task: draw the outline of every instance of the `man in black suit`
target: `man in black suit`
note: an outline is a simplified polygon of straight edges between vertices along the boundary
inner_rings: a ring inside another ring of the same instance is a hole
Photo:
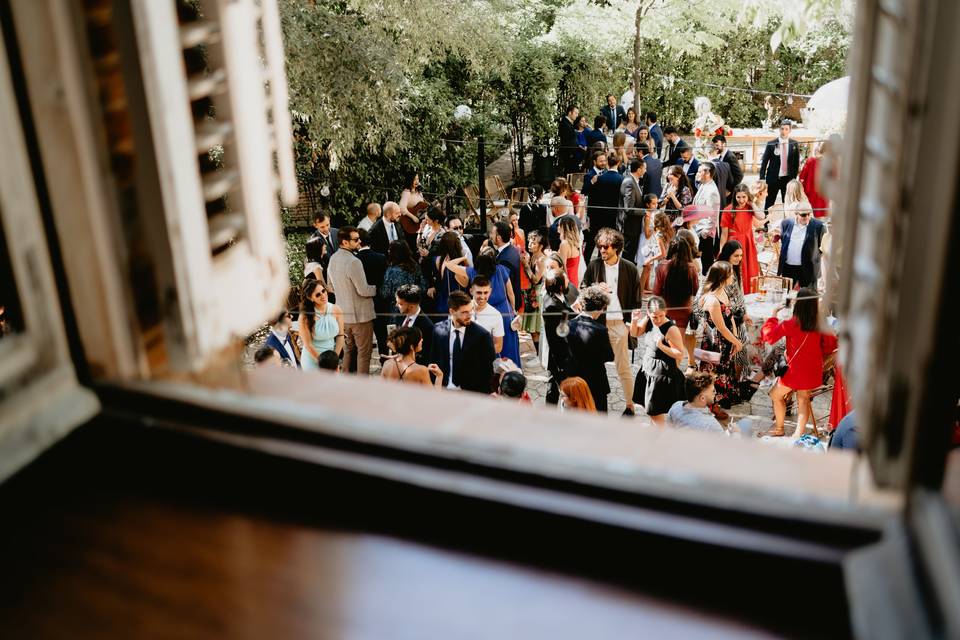
[[[667,160],[662,163],[664,167],[672,166],[677,164],[681,164],[681,152],[686,148],[690,147],[680,136],[675,127],[671,126],[667,126],[664,130],[664,135],[665,139],[668,144],[666,152]]]
[[[643,188],[645,193],[652,193],[656,195],[660,198],[662,194],[662,184],[661,182],[663,166],[661,161],[651,153],[650,147],[648,143],[638,143],[635,148],[637,155],[646,165]]]
[[[564,116],[560,118],[558,125],[558,135],[560,148],[558,156],[561,164],[561,169],[564,174],[571,173],[575,173],[579,171],[579,164],[576,158],[576,152],[578,148],[577,134],[574,126],[579,115],[579,108],[575,105],[569,105]]]
[[[584,240],[585,244],[583,256],[583,260],[589,260],[594,248],[596,232],[605,227],[616,228],[617,215],[620,205],[620,187],[624,177],[617,171],[610,169],[610,165],[616,166],[617,162],[616,154],[610,153],[607,157],[607,167],[598,175],[591,177],[589,181],[585,181],[581,194],[588,195],[587,213],[590,229],[584,231]]]
[[[822,252],[821,246],[826,227],[822,222],[812,217],[812,209],[799,210],[795,221],[785,217],[781,222],[781,248],[778,269],[778,275],[791,278],[794,284],[803,287],[815,287],[819,277]]]
[[[726,146],[727,143],[726,138],[723,134],[718,134],[711,138],[715,153],[711,159],[716,166],[717,161],[726,163],[729,167],[730,171],[730,181],[729,188],[731,192],[743,181],[743,170],[737,157]]]
[[[611,346],[607,328],[599,318],[607,308],[609,297],[599,286],[591,286],[581,291],[580,300],[583,312],[569,321],[569,333],[567,340],[570,355],[567,376],[583,378],[590,389],[597,411],[607,412],[607,396],[610,390],[605,363],[615,359]]]
[[[662,152],[663,138],[663,132],[657,120],[657,114],[651,111],[646,114],[646,123],[649,129],[649,135],[653,142],[656,149],[650,150],[656,154],[657,159],[659,159]]]
[[[449,297],[449,318],[435,325],[432,340],[430,362],[439,366],[443,373],[443,386],[448,389],[459,389],[486,394],[491,393],[491,383],[495,354],[491,334],[473,321],[474,303],[468,294],[462,291],[453,291]]]
[[[640,308],[642,303],[640,274],[634,263],[621,257],[624,244],[623,235],[614,229],[604,228],[597,232],[597,246],[600,251],[600,257],[589,263],[580,285],[581,289],[597,284],[609,297],[606,324],[609,342],[613,352],[617,371],[623,390],[626,403],[625,416],[634,416],[633,388],[634,384],[634,377],[630,367],[629,348],[629,336],[627,325],[631,320],[631,310]]]
[[[559,385],[568,375],[570,364],[570,352],[566,337],[557,335],[557,328],[564,319],[564,312],[569,317],[573,316],[573,310],[567,303],[565,296],[567,292],[568,283],[565,273],[561,270],[548,269],[543,279],[546,296],[543,308],[544,335],[548,346],[548,357],[547,368],[551,376],[549,388],[545,398],[547,404],[557,404],[559,399]]]
[[[497,263],[506,266],[509,271],[510,280],[514,295],[515,309],[519,310],[522,300],[520,285],[520,274],[521,264],[519,251],[512,241],[512,230],[509,223],[498,220],[491,231],[491,240],[497,252]]]
[[[799,175],[799,144],[790,138],[792,127],[790,120],[784,120],[781,125],[779,138],[769,141],[766,146],[763,154],[759,171],[759,179],[765,181],[768,187],[768,192],[765,205],[765,211],[775,204],[778,192],[784,198],[787,184]]]
[[[331,219],[328,213],[321,211],[315,214],[313,223],[314,231],[309,238],[318,238],[321,242],[321,255],[320,264],[322,268],[324,279],[327,280],[327,274],[330,257],[339,249],[338,238],[338,228],[331,228]]]
[[[383,206],[383,216],[373,224],[369,232],[370,246],[376,252],[387,255],[390,242],[397,240],[407,241],[405,235],[398,222],[401,215],[401,209],[396,202],[388,201]]]
[[[685,172],[692,190],[695,196],[697,188],[696,178],[700,165],[699,161],[694,157],[692,148],[688,146],[680,147],[680,157],[677,164],[683,168]]]
[[[639,237],[642,232],[645,214],[642,208],[642,202],[644,191],[646,164],[640,158],[635,158],[630,163],[629,171],[625,176],[620,188],[621,224],[619,225],[625,238],[625,255],[632,259],[636,254],[639,244]]]
[[[709,163],[713,165],[714,171],[713,179],[717,186],[720,197],[720,209],[725,208],[733,199],[733,187],[731,183],[733,179],[731,172],[730,165],[722,161],[716,160]]]
[[[421,332],[423,343],[421,351],[416,354],[417,362],[426,366],[429,362],[429,358],[431,353],[434,324],[421,310],[421,302],[423,293],[418,285],[405,284],[398,289],[395,295],[396,306],[399,313],[394,319],[393,323],[398,327],[417,327]]]
[[[611,94],[606,95],[607,104],[600,109],[600,114],[604,117],[609,131],[613,132],[626,121],[626,114],[624,108],[617,103],[616,95]]]
[[[386,258],[384,254],[373,250],[370,246],[370,235],[366,230],[358,229],[360,245],[356,255],[362,264],[367,283],[376,286],[378,291],[383,284],[386,267]],[[386,329],[389,309],[379,296],[374,296],[374,308],[376,315],[373,322],[374,334],[376,338],[378,352],[382,361],[389,353],[386,343],[387,333]]]

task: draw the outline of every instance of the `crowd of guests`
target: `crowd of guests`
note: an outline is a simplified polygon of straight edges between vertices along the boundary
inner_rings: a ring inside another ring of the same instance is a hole
[[[745,295],[754,292],[759,269],[756,230],[770,225],[781,246],[778,270],[801,289],[790,317],[771,317],[762,328],[762,338],[771,344],[785,338],[787,368],[772,391],[776,421],[770,435],[782,435],[788,396],[796,394],[801,422],[810,414],[810,391],[821,384],[824,359],[836,348],[835,338],[821,325],[816,286],[819,270],[826,206],[814,208],[797,176],[800,171],[799,151],[787,121],[765,148],[758,182],[744,184],[742,167],[721,134],[714,137],[712,155],[701,162],[672,126],[661,128],[653,112],[640,121],[632,108],[624,109],[611,94],[590,128],[575,106],[560,120],[561,158],[570,173],[584,173],[580,190],[559,177],[546,192],[531,188],[531,200],[518,211],[501,211],[485,237],[465,236],[463,221],[424,202],[417,175],[412,175],[398,202],[370,203],[358,225],[333,228],[327,214],[318,214],[306,246],[304,281],[297,298],[296,341],[291,314],[279,315],[256,361],[368,375],[375,344],[382,377],[400,382],[528,400],[520,355],[519,332],[527,333],[551,377],[546,403],[583,411],[607,412],[610,385],[606,363],[612,363],[625,400],[623,416],[633,416],[640,405],[655,423],[719,431],[730,407],[750,399],[764,374],[752,368],[745,351]],[[632,374],[631,350],[640,356],[639,373]]]

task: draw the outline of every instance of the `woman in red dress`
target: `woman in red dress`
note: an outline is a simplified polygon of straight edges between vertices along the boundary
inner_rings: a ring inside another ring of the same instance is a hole
[[[721,228],[720,247],[724,246],[730,240],[735,240],[739,242],[743,251],[743,259],[740,267],[741,283],[745,296],[755,292],[752,286],[752,278],[760,274],[757,250],[755,244],[753,226],[753,220],[763,220],[764,216],[762,209],[754,206],[749,189],[746,185],[742,184],[735,189],[735,202],[727,206],[722,212],[720,224]]]
[[[558,229],[561,238],[561,242],[558,254],[563,261],[568,281],[578,288],[580,279],[579,270],[581,255],[581,237],[576,224],[571,218],[565,217],[560,220]]]
[[[804,288],[799,291],[791,318],[781,322],[776,314],[785,307],[778,305],[775,315],[767,320],[761,330],[762,339],[769,344],[773,344],[786,336],[786,360],[789,368],[770,392],[775,416],[775,428],[765,435],[783,436],[786,411],[786,398],[792,391],[796,391],[798,404],[797,427],[792,438],[800,438],[805,432],[808,418],[812,417],[811,391],[822,385],[824,358],[837,349],[837,339],[832,333],[821,331],[817,291],[811,288]]]
[[[511,211],[509,218],[512,234],[512,241],[522,258],[526,253],[526,239],[524,231],[519,227],[519,212]],[[521,295],[521,292],[526,292],[530,287],[530,282],[527,276],[525,269],[521,268],[520,273],[520,292],[513,292],[517,295]],[[517,311],[521,314],[524,310],[524,305],[522,301],[520,307]]]
[[[811,155],[805,163],[799,175],[799,179],[803,186],[804,191],[809,201],[814,213],[814,217],[818,218],[827,217],[829,214],[829,200],[822,195],[818,189],[818,181],[817,174],[818,168],[822,155],[829,150],[829,143],[824,141],[821,145],[816,155]]]

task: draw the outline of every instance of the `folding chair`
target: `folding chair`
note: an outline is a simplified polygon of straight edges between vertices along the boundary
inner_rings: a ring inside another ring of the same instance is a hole
[[[571,173],[567,174],[566,178],[571,187],[575,191],[581,191],[584,183],[585,173]]]
[[[787,292],[791,290],[793,282],[791,278],[772,275],[759,275],[751,278],[751,291],[759,291],[762,285],[767,285],[763,288],[767,288],[771,283],[776,283],[781,285],[784,292]]]

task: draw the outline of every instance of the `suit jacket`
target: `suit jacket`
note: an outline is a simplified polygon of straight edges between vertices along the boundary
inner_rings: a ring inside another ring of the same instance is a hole
[[[356,253],[356,257],[361,261],[366,279],[367,283],[371,284],[378,288],[383,284],[386,267],[386,259],[385,255],[372,249],[362,249]]]
[[[806,279],[813,282],[819,278],[821,257],[821,243],[826,230],[825,224],[815,218],[810,218],[801,253],[801,269]],[[782,222],[782,232],[779,263],[778,268],[778,275],[783,275],[783,271],[786,264],[788,249],[796,222],[786,217]]]
[[[700,164],[696,158],[691,158],[691,161],[686,173],[689,183],[695,192],[697,187],[696,177]],[[683,167],[683,161],[681,158],[677,163],[679,166]]]
[[[591,230],[595,235],[602,227],[616,227],[617,213],[620,206],[620,187],[624,178],[616,171],[608,169],[598,176],[596,183],[591,184],[586,180],[582,192],[588,195],[587,217],[590,222]]]
[[[614,360],[614,354],[610,344],[608,331],[605,324],[586,315],[579,315],[569,321],[569,334],[566,341],[569,349],[570,358],[567,373],[568,377],[579,376],[585,380],[595,400],[599,397],[605,398],[610,391],[606,370],[605,363]]]
[[[763,155],[759,171],[759,179],[764,180],[770,185],[776,185],[779,179],[780,157],[778,152],[779,146],[779,138],[767,142]],[[788,146],[787,178],[790,180],[795,179],[799,173],[799,144],[790,138]]]
[[[617,294],[622,308],[628,310],[641,307],[642,297],[641,284],[637,268],[633,262],[621,256],[619,263],[618,284]],[[602,259],[596,258],[589,263],[580,285],[581,289],[605,281],[605,264]],[[623,312],[624,322],[630,322],[631,316],[631,311]]]
[[[431,351],[433,340],[433,334],[435,325],[425,313],[421,306],[421,310],[414,321],[412,326],[418,328],[421,332],[423,343],[422,350],[417,354],[416,359],[418,363],[426,365],[430,362]],[[404,315],[397,315],[391,320],[397,327],[401,326],[406,318]]]
[[[585,133],[585,138],[588,149],[587,154],[587,159],[589,162],[591,152],[590,147],[596,142],[603,142],[606,146],[607,139],[603,131],[596,129],[588,129]]]
[[[686,148],[689,148],[689,144],[685,142],[682,138],[678,138],[676,144],[668,144],[667,160],[663,162],[663,166],[666,167],[682,163],[680,156],[681,151]]]
[[[553,378],[554,382],[558,383],[567,377],[570,366],[570,353],[567,340],[557,335],[556,330],[562,319],[561,313],[567,311],[571,320],[575,315],[571,307],[564,301],[559,300],[551,296],[546,299],[543,311],[544,333],[546,337],[549,352],[547,367]]]
[[[327,240],[323,242],[326,247],[323,257],[320,263],[322,267],[324,276],[326,279],[330,257],[339,249],[338,238],[338,228],[331,228]],[[321,237],[321,234],[315,229],[311,235],[311,238],[316,237]]]
[[[388,252],[389,244],[387,229],[382,217],[371,227],[369,232],[371,249],[386,256]],[[407,242],[406,235],[397,221],[394,225],[397,239],[402,241]]]
[[[609,129],[614,130],[626,121],[626,114],[624,108],[618,104],[613,110],[607,105],[601,108],[600,113],[606,120],[606,125]],[[614,120],[614,115],[616,116],[615,121]]]
[[[712,163],[716,169],[714,177],[720,196],[720,206],[721,210],[727,206],[732,200],[732,192],[735,185],[731,183],[733,179],[731,172],[730,165],[723,161],[714,161]],[[731,192],[730,196],[727,195],[728,191]]]
[[[506,266],[509,272],[510,280],[512,286],[515,299],[515,309],[519,309],[522,302],[522,298],[520,286],[520,274],[521,264],[519,252],[515,245],[511,242],[498,252],[497,263]]]
[[[577,136],[573,123],[564,115],[560,119],[558,123],[558,134],[560,147],[559,154],[561,158],[570,158],[574,156],[577,150],[578,145]]]
[[[649,135],[653,140],[655,148],[655,154],[658,159],[662,153],[663,141],[663,134],[659,123],[654,123],[649,126]],[[654,152],[653,148],[650,152]]]
[[[743,170],[739,161],[733,153],[728,148],[720,158],[721,161],[729,166],[731,177],[731,189],[742,183],[744,175]]]
[[[628,173],[624,178],[620,187],[622,222],[621,229],[624,236],[632,238],[638,236],[642,229],[644,216],[642,201],[644,191],[642,186],[633,175]]]
[[[300,367],[300,362],[296,355],[296,351],[293,347],[292,339],[288,333],[283,343],[279,340],[272,330],[268,332],[265,345],[278,352],[282,360],[288,361],[292,365],[298,368]],[[292,363],[290,360],[290,356],[285,347],[289,343],[294,355]]]
[[[495,354],[491,335],[487,330],[475,323],[471,323],[465,329],[463,337],[460,368],[458,378],[460,389],[487,394],[491,393],[491,381]],[[443,387],[449,383],[451,322],[449,318],[434,326],[430,356],[430,362],[438,365],[443,370]]]
[[[372,321],[375,316],[374,299],[377,292],[377,287],[367,282],[362,261],[345,249],[340,249],[330,258],[328,282],[336,293],[336,301],[343,311],[344,322],[348,324]]]
[[[644,176],[644,193],[655,193],[659,199],[662,195],[662,184],[661,182],[663,170],[662,162],[658,158],[651,154],[644,156],[643,160],[647,166],[647,170]]]

